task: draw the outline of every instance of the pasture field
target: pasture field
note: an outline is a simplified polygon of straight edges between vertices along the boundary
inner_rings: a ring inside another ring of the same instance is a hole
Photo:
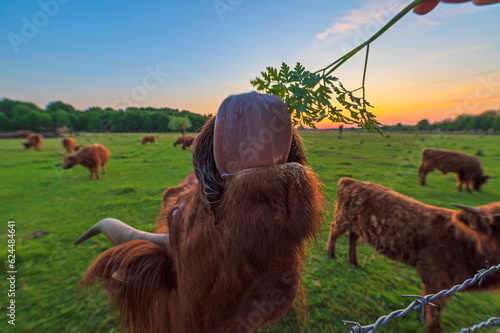
[[[74,240],[97,221],[106,217],[118,218],[139,229],[151,231],[161,205],[161,196],[165,188],[179,184],[192,168],[190,151],[172,147],[178,134],[158,134],[158,145],[140,145],[142,134],[81,134],[75,138],[79,144],[102,143],[110,149],[111,157],[101,181],[89,180],[90,171],[79,165],[69,170],[61,170],[62,159],[55,150],[63,150],[59,139],[46,139],[42,152],[24,150],[20,144],[26,140],[0,140],[0,247],[2,272],[7,272],[7,221],[16,220],[16,326],[7,325],[8,285],[5,276],[0,281],[1,303],[0,332],[120,332],[116,312],[110,311],[106,294],[98,289],[82,290],[79,285],[83,274],[94,258],[112,245],[102,234],[78,246],[73,245]],[[470,205],[480,205],[500,200],[500,136],[486,136],[393,134],[388,137],[370,133],[345,132],[342,140],[337,140],[337,132],[302,132],[308,162],[319,175],[330,203],[322,232],[310,246],[305,259],[304,286],[308,307],[305,332],[346,332],[341,320],[357,321],[363,325],[372,324],[381,316],[406,306],[412,301],[399,295],[419,295],[422,285],[414,269],[376,254],[369,245],[358,246],[361,269],[351,268],[348,263],[347,233],[337,242],[337,260],[328,259],[325,250],[328,228],[333,218],[338,178],[345,176],[378,183],[429,204],[446,207],[452,202]],[[449,149],[474,154],[478,152],[485,172],[495,176],[479,193],[457,192],[454,175],[444,177],[437,171],[428,175],[426,187],[419,186],[417,173],[423,147]],[[454,295],[444,311],[442,320],[445,331],[454,332],[482,321],[476,317],[500,316],[500,292],[494,293],[470,293]],[[394,320],[378,331],[383,332],[426,332],[417,312]],[[303,327],[292,309],[282,320],[266,328],[261,332],[301,332]],[[49,233],[39,238],[26,238],[29,234],[43,229]]]

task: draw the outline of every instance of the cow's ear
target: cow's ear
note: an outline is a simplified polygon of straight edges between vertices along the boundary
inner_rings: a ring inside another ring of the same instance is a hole
[[[169,247],[157,245],[146,241],[134,240],[108,249],[94,261],[86,275],[84,284],[88,286],[102,280],[115,304],[120,306],[122,315],[125,314],[125,324],[130,328],[125,331],[142,332],[158,332],[157,326],[160,320],[156,315],[166,313],[165,309],[159,309],[172,289],[177,285],[174,257]]]
[[[488,180],[488,179],[493,178],[489,175],[486,175],[482,177],[482,184],[486,184]]]
[[[454,213],[453,219],[457,221],[465,224],[469,227],[485,235],[492,236],[492,231],[489,219],[485,216],[478,212],[463,210]]]
[[[205,197],[208,203],[220,202],[222,195],[224,182],[216,167],[214,152],[214,143],[215,117],[211,117],[207,122],[200,133],[193,142],[193,165],[195,174],[198,181],[204,188]]]

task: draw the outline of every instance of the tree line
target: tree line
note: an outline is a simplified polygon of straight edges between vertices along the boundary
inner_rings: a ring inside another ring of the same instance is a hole
[[[500,110],[491,110],[485,111],[477,115],[462,114],[453,119],[448,119],[431,124],[426,118],[420,121],[415,125],[404,125],[400,123],[396,125],[388,125],[381,127],[385,131],[473,131],[496,132],[500,132]]]
[[[44,110],[32,103],[2,99],[0,103],[0,131],[5,132],[23,130],[28,130],[37,132],[46,131],[54,132],[57,127],[66,126],[72,131],[95,132],[172,132],[177,131],[168,125],[172,119],[181,118],[187,118],[189,126],[185,131],[192,132],[199,130],[205,123],[209,116],[199,115],[188,111],[168,108],[154,108],[150,107],[142,108],[130,107],[124,110],[117,110],[109,108],[91,107],[85,110],[76,110],[72,105],[59,101],[51,102]]]
[[[0,132],[5,132],[21,130],[29,130],[37,132],[44,131],[55,131],[56,127],[65,126],[74,131],[93,132],[172,132],[181,131],[194,132],[200,129],[205,123],[209,116],[199,115],[188,111],[168,108],[153,108],[149,107],[143,108],[130,107],[124,110],[117,110],[109,108],[102,109],[98,107],[92,107],[82,111],[76,109],[72,106],[61,101],[51,102],[44,110],[32,103],[2,99],[0,103]],[[477,115],[463,114],[451,119],[431,123],[426,119],[421,120],[415,125],[405,125],[401,123],[394,125],[383,125],[381,130],[388,131],[473,131],[500,132],[500,109],[498,110],[489,110]],[[181,128],[172,125],[179,122],[188,125]]]

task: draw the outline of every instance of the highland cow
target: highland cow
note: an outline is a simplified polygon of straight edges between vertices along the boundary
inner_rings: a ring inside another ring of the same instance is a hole
[[[489,175],[484,175],[479,161],[476,157],[464,153],[446,150],[423,149],[422,154],[422,162],[419,168],[420,185],[425,185],[427,174],[437,169],[444,175],[449,172],[455,172],[458,182],[457,189],[461,192],[463,183],[465,183],[467,192],[471,192],[470,185],[477,191],[481,190],[481,185],[485,184],[490,177]]]
[[[64,137],[62,140],[62,144],[65,149],[67,154],[70,154],[79,150],[80,148],[77,144],[73,138],[69,137]]]
[[[32,147],[36,150],[38,151],[42,149],[41,148],[43,144],[43,136],[40,134],[34,133],[30,133],[32,134],[28,134],[27,137],[28,142],[23,144],[26,150]]]
[[[187,136],[184,140],[182,145],[182,149],[185,150],[187,148],[191,147],[191,146],[193,143],[195,139],[195,138],[191,136]]]
[[[64,160],[63,169],[68,169],[78,164],[80,164],[85,167],[89,169],[91,174],[89,179],[93,179],[95,173],[96,179],[100,179],[98,168],[102,168],[102,172],[105,174],[106,173],[105,166],[109,159],[110,155],[108,149],[104,146],[100,144],[91,144],[93,145],[86,146],[82,148],[76,153],[71,155],[69,154],[64,154]]]
[[[355,267],[359,267],[356,248],[360,236],[379,252],[391,259],[415,267],[422,280],[424,286],[422,294],[433,294],[469,279],[485,266],[485,262],[495,265],[500,264],[500,202],[494,203],[477,208],[455,205],[463,209],[459,211],[427,205],[377,184],[342,177],[338,184],[338,194],[334,220],[331,225],[330,234],[327,246],[327,253],[331,258],[335,258],[335,242],[345,232],[349,231],[349,263]],[[432,300],[437,307],[426,306],[427,326],[432,333],[441,333],[440,315],[449,297]],[[500,274],[487,278],[481,286],[471,286],[466,291],[500,289]]]
[[[103,253],[92,265],[86,276],[87,283],[102,279],[121,310],[122,323],[132,332],[250,332],[279,319],[289,310],[301,288],[302,262],[306,241],[314,237],[322,219],[323,199],[318,178],[306,164],[298,133],[292,128],[290,116],[284,103],[275,96],[251,93],[228,97],[221,106],[217,115],[209,120],[195,141],[193,151],[193,171],[179,186],[167,189],[163,195],[161,211],[155,225],[155,234],[136,230],[114,219],[103,219],[74,243],[79,243],[100,232],[104,233],[117,245]],[[250,143],[259,131],[267,131],[266,141]]]
[[[178,145],[182,145],[182,149],[185,150],[187,146],[188,148],[193,143],[195,138],[191,136],[187,135],[182,135],[184,136],[180,136],[174,143],[174,147],[176,147]],[[186,145],[184,145],[186,141],[190,143]]]
[[[141,144],[144,145],[148,143],[148,142],[152,144],[155,144],[156,142],[156,140],[154,136],[144,136],[141,141]]]

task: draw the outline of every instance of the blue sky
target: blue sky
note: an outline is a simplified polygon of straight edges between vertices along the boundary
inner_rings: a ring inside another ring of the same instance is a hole
[[[33,102],[42,107],[54,100],[62,100],[82,110],[92,106],[166,106],[204,114],[215,113],[222,100],[229,95],[253,90],[248,82],[268,66],[279,66],[283,61],[293,66],[298,60],[310,70],[322,68],[368,37],[409,1],[400,0],[264,1],[256,0],[128,1],[27,0],[0,2],[0,97]],[[410,13],[371,46],[367,82],[367,98],[375,107],[374,112],[383,123],[413,123],[425,117],[431,120],[441,120],[463,112],[472,113],[500,107],[500,5],[478,7],[469,3],[458,5],[442,4],[430,14],[421,17]],[[360,85],[364,59],[362,54],[344,65],[336,75],[353,90]]]

